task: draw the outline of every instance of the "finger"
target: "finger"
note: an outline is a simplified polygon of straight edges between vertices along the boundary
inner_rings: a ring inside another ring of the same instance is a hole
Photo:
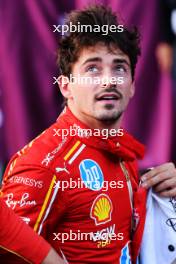
[[[160,196],[165,197],[176,197],[176,188],[174,188],[171,190],[164,191],[159,193]]]
[[[172,179],[174,183],[176,180],[176,171],[175,169],[171,171],[169,170],[164,171],[166,172],[159,173],[155,175],[152,177],[148,178],[143,182],[142,183],[142,187],[147,188],[149,188],[166,181],[167,180]]]
[[[166,181],[159,183],[161,184],[156,185],[156,187],[154,187],[154,191],[157,192],[161,192],[167,190],[172,189],[176,187],[176,177],[168,180],[164,180]]]
[[[173,169],[171,170],[175,169],[175,165],[173,163],[169,162],[170,163],[166,163],[156,167],[151,170],[143,175],[142,175],[141,179],[142,181],[146,181],[148,179],[152,178],[158,174],[162,172],[169,171],[167,170]]]

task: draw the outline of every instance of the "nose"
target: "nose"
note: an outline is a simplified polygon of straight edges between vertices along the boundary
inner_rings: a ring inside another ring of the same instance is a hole
[[[104,73],[101,77],[101,87],[104,88],[110,88],[114,87],[112,88],[116,87],[117,82],[115,78],[116,77],[113,77],[110,71],[108,71]]]
[[[104,79],[104,77],[101,81],[101,87],[104,88],[112,88],[116,87],[116,83],[117,84],[115,81],[114,82],[112,78],[108,78]]]
[[[104,89],[112,88],[116,88],[116,84],[113,84],[109,82],[107,83],[108,82],[104,83],[100,86]]]

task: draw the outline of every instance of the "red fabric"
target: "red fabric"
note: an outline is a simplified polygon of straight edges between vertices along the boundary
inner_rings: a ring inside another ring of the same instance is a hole
[[[126,178],[120,164],[121,159],[125,162],[132,184],[134,194],[138,189],[136,159],[143,157],[144,147],[131,136],[126,133],[121,137],[112,137],[104,140],[101,136],[95,136],[81,137],[77,135],[73,136],[68,136],[64,139],[59,136],[57,132],[62,129],[68,128],[71,126],[85,128],[87,127],[76,119],[68,108],[66,108],[55,123],[37,138],[13,157],[6,170],[4,178],[3,190],[3,197],[7,204],[13,208],[21,217],[27,217],[31,226],[48,240],[58,253],[62,252],[69,263],[110,263],[108,264],[120,263],[120,259],[124,257],[125,252],[131,251],[131,224],[132,212]],[[70,230],[75,234],[91,233],[93,239],[79,239],[73,240],[69,237],[66,241],[61,242],[61,235],[58,239],[54,234],[63,233],[70,234]],[[58,183],[70,182],[71,179],[77,183],[83,182],[82,188],[75,188],[67,187],[64,191],[60,188]],[[138,214],[139,222],[141,227],[138,233],[139,241],[141,240],[144,218]],[[116,187],[110,187],[106,190],[104,183],[108,184],[112,181],[116,183]],[[94,179],[94,184],[90,185],[86,181]],[[116,240],[111,236],[113,232],[117,235]],[[106,235],[107,241],[104,241],[103,235]],[[138,245],[134,252],[138,252],[139,244]],[[133,260],[135,264],[136,253]],[[100,183],[98,188],[96,183]]]
[[[146,189],[142,188],[138,188],[137,192],[134,195],[134,209],[135,207],[134,215],[134,219],[135,217],[137,222],[138,220],[137,226],[135,230],[132,242],[132,255],[133,259],[136,259],[139,254],[140,247],[142,240],[142,236],[144,229],[146,213],[146,205],[147,193]]]
[[[27,261],[34,263],[41,263],[44,259],[48,253],[51,246],[47,243],[40,237],[33,232],[31,228],[30,228],[18,217],[14,213],[11,209],[7,208],[3,199],[0,199],[0,217],[1,221],[0,230],[0,247],[9,251],[18,256],[17,257],[9,253],[9,259],[4,259],[4,262],[2,262],[2,257],[0,257],[2,263],[13,263],[14,259],[16,259],[20,262],[22,257],[23,263]],[[1,253],[2,255],[2,250]],[[20,256],[20,260],[19,259]]]

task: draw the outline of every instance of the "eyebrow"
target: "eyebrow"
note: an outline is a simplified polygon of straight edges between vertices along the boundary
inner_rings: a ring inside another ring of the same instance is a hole
[[[82,65],[84,65],[90,62],[102,62],[102,59],[99,57],[92,57],[94,58],[90,58],[85,61]]]
[[[85,61],[82,65],[84,65],[90,62],[102,62],[102,59],[99,57],[92,57],[94,58],[90,58]],[[114,58],[113,63],[119,63],[123,64],[123,63],[129,66],[130,68],[130,65],[127,61],[126,59],[122,59],[118,58],[119,59],[115,59]]]
[[[113,63],[119,63],[128,65],[130,68],[130,65],[126,59],[115,59],[114,58]]]

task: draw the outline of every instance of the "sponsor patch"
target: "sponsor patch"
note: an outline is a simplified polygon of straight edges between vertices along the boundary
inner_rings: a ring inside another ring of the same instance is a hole
[[[108,196],[104,194],[99,194],[94,201],[92,206],[91,208],[90,217],[95,220],[95,224],[98,225],[100,225],[108,222],[111,221],[111,216],[113,209],[112,203],[109,197],[110,196]]]
[[[81,162],[79,166],[80,173],[82,180],[87,188],[91,189],[92,190],[97,191],[101,190],[104,180],[103,172],[102,171],[99,165],[95,161],[90,159],[86,159]]]

